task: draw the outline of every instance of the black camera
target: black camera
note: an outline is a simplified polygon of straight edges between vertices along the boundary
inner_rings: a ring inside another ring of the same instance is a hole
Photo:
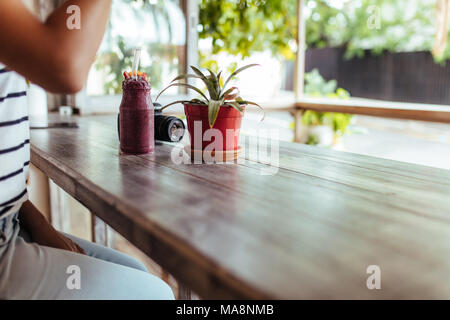
[[[154,103],[154,120],[155,136],[155,140],[165,141],[170,142],[179,142],[183,137],[185,133],[185,126],[182,120],[176,117],[163,115],[162,110],[162,106],[158,103]]]

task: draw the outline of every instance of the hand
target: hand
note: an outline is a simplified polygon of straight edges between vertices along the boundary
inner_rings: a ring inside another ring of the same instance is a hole
[[[56,248],[74,252],[82,254],[86,254],[84,250],[74,242],[55,229],[51,225],[47,225],[49,226],[43,230],[34,230],[31,233],[32,240],[37,243],[41,245]]]
[[[51,225],[34,205],[30,201],[26,201],[22,206],[19,212],[20,223],[29,233],[33,241],[41,245],[61,249],[83,254],[85,254],[85,251],[70,239],[59,232]]]

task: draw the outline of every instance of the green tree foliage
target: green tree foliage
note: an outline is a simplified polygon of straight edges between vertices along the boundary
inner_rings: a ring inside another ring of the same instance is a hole
[[[394,52],[403,52],[428,51],[432,49],[436,30],[435,29],[435,0],[362,0],[360,7],[354,4],[358,2],[348,2],[345,12],[345,22],[341,29],[343,31],[342,38],[337,41],[341,44],[345,45],[347,50],[346,57],[349,58],[356,56],[360,57],[364,55],[364,49],[370,49],[373,54],[377,55],[381,54],[385,51]]]
[[[305,4],[307,16],[306,27],[306,39],[308,48],[339,47],[346,47],[346,58],[362,57],[367,49],[374,54],[380,54],[384,52],[415,51],[431,50],[434,41],[435,27],[435,0],[344,0],[340,1],[322,0],[306,0]],[[217,63],[211,56],[221,52],[225,52],[236,56],[238,60],[249,56],[253,53],[270,50],[274,56],[289,60],[295,58],[297,30],[297,0],[199,0],[200,11],[199,16],[199,38],[211,41],[213,52],[199,52],[202,67],[217,71]],[[131,50],[121,43],[115,52],[107,53],[102,56],[98,65],[101,69],[110,68],[111,78],[106,85],[106,90],[111,93],[120,91],[121,72],[130,65]],[[130,3],[134,2],[144,9],[164,7],[164,1],[157,0],[155,5],[148,0],[124,0]],[[158,81],[161,70],[156,70],[158,63],[154,63],[150,69],[145,70],[152,78],[152,82]],[[170,50],[169,57],[176,57],[176,51],[154,44],[149,50],[153,53],[157,50]],[[442,57],[434,57],[441,63],[450,57],[450,45],[446,49]]]
[[[296,38],[296,19],[295,15],[296,7],[295,1],[288,0],[200,0],[200,12],[199,16],[200,28],[199,37],[205,39],[211,39],[212,42],[213,54],[225,51],[233,55],[240,55],[247,58],[252,52],[259,52],[269,49],[276,55],[280,54],[288,58],[293,58],[293,50],[291,40]]]
[[[305,75],[305,94],[314,97],[325,97],[339,99],[347,99],[351,96],[347,91],[341,88],[337,88],[337,84],[336,80],[326,81],[320,74],[317,69],[314,69]],[[340,113],[324,112],[320,112],[308,110],[303,113],[302,120],[303,124],[308,126],[319,125],[331,125],[336,136],[341,136],[346,133],[352,119],[352,115]],[[307,144],[317,144],[317,141],[312,140],[307,142]]]
[[[340,1],[318,0],[307,0],[305,5],[307,14],[306,29],[306,41],[309,48],[345,46],[347,50],[346,57],[362,56],[366,48],[378,55],[384,51],[410,51],[431,50],[434,39],[435,27],[435,0],[344,0]],[[275,55],[288,59],[294,59],[296,32],[297,0],[200,0],[200,38],[211,40],[213,54],[225,52],[247,58],[253,52],[269,50]]]
[[[108,29],[108,33],[104,40],[110,47],[109,50],[102,52],[98,55],[94,66],[106,74],[106,78],[103,86],[105,94],[118,94],[122,91],[121,87],[124,71],[131,71],[135,46],[127,42],[125,37],[115,35],[113,36],[109,35],[113,27],[110,22]],[[143,65],[141,62],[140,71],[147,73],[153,88],[160,89],[163,85],[163,74],[169,70],[163,66],[166,65],[172,72],[177,70],[178,55],[176,46],[170,44],[156,43],[146,43],[144,47],[147,52],[151,53],[151,65]],[[112,9],[119,10],[126,10],[128,5],[147,11],[148,16],[153,16],[156,23],[161,19],[169,20],[168,14],[164,7],[164,0],[121,0],[126,4]],[[147,32],[155,32],[155,30],[150,30]],[[173,31],[169,27],[169,33]],[[136,19],[140,19],[137,15]]]
[[[127,46],[123,38],[119,36],[117,45],[112,51],[103,53],[98,56],[95,65],[96,69],[104,71],[108,75],[104,85],[105,93],[113,95],[121,93],[121,86],[123,79],[123,71],[131,71],[133,60],[134,50],[134,46]],[[161,88],[163,84],[162,82],[163,64],[168,58],[174,60],[176,59],[177,55],[176,48],[170,45],[156,44],[149,44],[145,49],[151,52],[153,61],[151,66],[141,66],[139,70],[146,73],[151,81],[152,87],[157,88]]]

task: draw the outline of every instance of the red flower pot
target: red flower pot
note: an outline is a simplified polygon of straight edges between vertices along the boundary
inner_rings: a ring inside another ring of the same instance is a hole
[[[213,143],[216,151],[229,151],[238,149],[239,137],[242,119],[242,114],[237,110],[228,106],[222,106],[219,111],[217,119],[211,131],[208,118],[208,107],[204,105],[186,104],[184,106],[187,121],[188,129],[190,136],[191,148],[197,150],[205,150],[205,148]],[[241,107],[245,109],[245,105]],[[217,137],[221,134],[221,138]]]

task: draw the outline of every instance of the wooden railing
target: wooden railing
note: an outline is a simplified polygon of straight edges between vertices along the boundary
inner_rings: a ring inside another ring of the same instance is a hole
[[[308,110],[313,110],[323,112],[334,112],[363,115],[388,118],[434,122],[446,123],[450,123],[450,106],[440,105],[397,102],[352,98],[348,99],[305,98],[303,98],[296,101],[292,106],[295,123],[295,141],[299,141],[300,137],[301,117],[303,111]]]
[[[431,122],[450,123],[450,106],[443,105],[385,101],[359,98],[340,99],[320,98],[307,98],[295,99],[292,97],[283,98],[265,99],[259,102],[266,112],[283,111],[289,112],[294,116],[295,128],[294,140],[299,143],[300,139],[302,122],[301,124],[302,113],[306,110],[313,110],[323,112],[335,112],[370,116],[388,118],[424,121]]]

